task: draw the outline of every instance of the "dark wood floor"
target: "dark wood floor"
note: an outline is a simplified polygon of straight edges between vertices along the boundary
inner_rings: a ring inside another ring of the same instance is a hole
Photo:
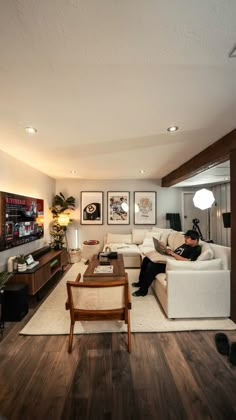
[[[126,349],[126,334],[96,334],[75,336],[72,355],[67,354],[68,336],[19,336],[19,332],[40,304],[32,300],[30,312],[21,322],[7,324],[0,345],[0,418],[21,420],[34,419],[61,419],[65,420],[74,419],[118,419],[172,419],[176,420],[193,419],[236,419],[236,367],[230,364],[227,356],[220,355],[215,348],[214,339],[215,332],[146,333],[132,334],[132,352],[130,356]],[[231,342],[236,340],[236,331],[228,331],[227,334]]]

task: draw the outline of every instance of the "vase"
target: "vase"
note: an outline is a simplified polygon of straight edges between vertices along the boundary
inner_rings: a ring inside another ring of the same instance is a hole
[[[18,268],[17,266],[18,272],[23,272],[27,270],[27,264],[25,263],[20,264],[22,263],[18,263]]]

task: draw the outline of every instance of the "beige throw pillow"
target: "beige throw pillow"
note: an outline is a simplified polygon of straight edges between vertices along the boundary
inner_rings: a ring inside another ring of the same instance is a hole
[[[132,243],[137,244],[142,244],[144,240],[145,236],[148,231],[147,229],[132,229]]]
[[[212,249],[208,243],[203,241],[200,241],[199,243],[201,246],[201,253],[199,257],[198,256],[197,261],[199,261],[212,260],[214,257],[214,253]]]
[[[120,243],[131,244],[132,242],[132,238],[131,234],[118,234],[108,233],[107,236],[107,243]]]

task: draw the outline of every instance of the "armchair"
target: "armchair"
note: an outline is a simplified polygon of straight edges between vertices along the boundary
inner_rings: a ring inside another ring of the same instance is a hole
[[[131,301],[129,291],[128,277],[126,273],[126,279],[118,281],[108,281],[104,278],[99,277],[99,281],[94,281],[80,282],[80,274],[75,281],[67,281],[67,286],[68,300],[66,303],[66,309],[70,309],[70,318],[71,318],[68,350],[69,354],[72,350],[74,325],[76,321],[114,320],[123,320],[127,324],[128,342],[128,351],[131,352],[131,342],[130,319],[129,311],[131,308]]]

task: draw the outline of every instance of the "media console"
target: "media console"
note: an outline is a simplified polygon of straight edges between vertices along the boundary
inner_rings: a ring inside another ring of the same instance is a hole
[[[14,272],[13,276],[10,280],[11,283],[24,283],[28,285],[28,295],[34,295],[59,271],[63,271],[63,267],[68,264],[68,255],[66,249],[58,250],[50,249],[46,251],[45,249],[46,253],[40,255],[40,249],[37,257],[36,253],[33,253],[35,259],[39,260],[39,264],[32,269],[22,272]]]

